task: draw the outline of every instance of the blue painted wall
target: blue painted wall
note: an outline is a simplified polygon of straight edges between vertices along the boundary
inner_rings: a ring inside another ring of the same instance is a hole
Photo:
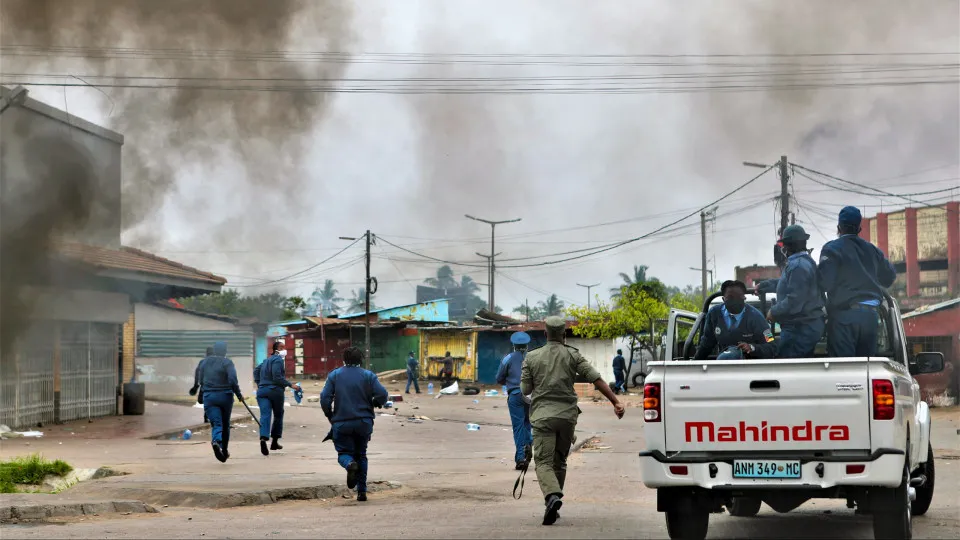
[[[255,336],[255,340],[254,359],[255,365],[259,365],[266,359],[267,355],[267,340],[266,336]]]
[[[478,367],[477,374],[478,382],[485,384],[496,384],[496,375],[501,361],[513,348],[510,342],[511,332],[480,331],[478,335],[477,343],[478,355]],[[538,347],[545,343],[545,336],[543,332],[529,332],[531,339],[528,349]]]
[[[449,322],[449,301],[445,299],[422,303],[383,309],[374,311],[381,320],[397,319],[408,321],[445,322]],[[352,314],[343,315],[339,318],[344,319],[360,317],[364,315],[363,313],[354,313]]]

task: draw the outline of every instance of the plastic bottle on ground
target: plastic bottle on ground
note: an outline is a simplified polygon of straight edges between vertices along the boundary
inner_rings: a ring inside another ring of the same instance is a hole
[[[468,423],[467,426],[467,430],[470,431],[479,431],[480,429],[480,424]]]
[[[428,382],[427,391],[428,395],[432,395],[434,392],[433,393],[434,388],[434,384],[431,382],[429,384]]]

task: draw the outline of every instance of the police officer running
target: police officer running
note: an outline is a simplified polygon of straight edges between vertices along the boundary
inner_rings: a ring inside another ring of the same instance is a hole
[[[285,359],[287,352],[282,346],[280,342],[274,342],[272,348],[272,354],[258,366],[254,368],[254,381],[258,387],[256,397],[260,412],[260,445],[261,453],[265,456],[269,455],[269,450],[282,450],[279,440],[282,436],[284,412],[284,392],[287,387],[295,387],[285,377]],[[272,442],[268,451],[267,442],[272,436]]]
[[[374,423],[374,407],[382,407],[388,399],[388,392],[381,384],[374,373],[360,367],[363,357],[362,351],[355,347],[349,347],[342,353],[345,365],[331,372],[321,393],[320,403],[323,411],[332,424],[332,436],[334,445],[338,453],[338,462],[347,472],[347,486],[351,489],[357,488],[357,501],[366,501],[368,463],[366,453],[368,444],[372,435]]]
[[[895,268],[879,248],[859,237],[862,215],[856,207],[848,206],[840,210],[837,229],[838,238],[825,244],[821,251],[818,273],[821,288],[827,295],[828,326],[827,331],[827,351],[831,357],[851,357],[872,356],[876,354],[879,318],[877,311],[885,290],[893,284],[896,278]]]
[[[621,349],[617,349],[617,353],[612,362],[612,366],[615,378],[615,386],[616,384],[615,392],[622,392],[625,390],[626,370],[626,363]]]
[[[746,286],[742,281],[729,280],[720,285],[723,296],[723,304],[712,307],[707,313],[703,331],[695,357],[698,360],[706,360],[716,347],[719,355],[716,359],[741,359],[746,357],[763,358],[765,349],[756,347],[774,341],[769,324],[760,310],[745,303]]]
[[[531,419],[537,478],[545,498],[545,512],[542,525],[551,525],[556,522],[562,501],[566,470],[566,459],[570,451],[580,410],[577,405],[577,394],[573,388],[578,375],[591,382],[611,403],[618,418],[622,418],[626,410],[601,376],[577,350],[565,345],[565,322],[561,317],[551,316],[545,320],[547,343],[542,347],[532,350],[527,354],[522,367],[521,392],[525,395],[532,395]]]
[[[769,289],[772,285],[776,285],[777,303],[768,311],[767,318],[771,323],[776,322],[780,324],[781,331],[777,352],[777,358],[807,358],[813,356],[817,345],[823,335],[825,325],[823,307],[823,297],[819,287],[817,275],[817,265],[808,252],[806,245],[809,236],[800,225],[792,225],[785,228],[781,239],[787,260],[781,279],[767,281],[761,289]]]
[[[528,449],[532,443],[532,427],[530,421],[530,406],[520,388],[522,368],[527,347],[531,339],[526,332],[515,332],[509,337],[514,349],[502,359],[496,378],[498,384],[506,386],[508,395],[507,403],[512,425],[515,445],[515,458],[516,470],[525,470],[532,458]]]
[[[419,363],[413,351],[410,351],[406,361],[407,375],[407,381],[405,393],[409,395],[411,383],[414,385],[417,395],[421,393],[418,382],[419,370]]]
[[[230,434],[230,425],[233,403],[233,394],[240,401],[244,401],[238,382],[235,366],[231,359],[226,357],[227,347],[226,342],[219,341],[214,344],[213,355],[208,357],[201,361],[201,367],[199,384],[202,388],[204,411],[211,424],[211,443],[215,456],[219,461],[224,462],[230,457],[228,449]]]

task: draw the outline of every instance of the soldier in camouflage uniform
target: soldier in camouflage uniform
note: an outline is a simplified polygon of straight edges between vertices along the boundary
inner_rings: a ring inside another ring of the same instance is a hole
[[[613,404],[617,418],[622,418],[625,410],[611,389],[601,376],[577,350],[564,344],[566,325],[562,318],[553,316],[546,319],[547,344],[528,353],[522,366],[521,381],[521,390],[524,395],[532,395],[530,418],[533,429],[534,457],[538,481],[545,498],[546,510],[542,524],[551,526],[556,520],[561,506],[566,472],[566,459],[575,438],[574,433],[580,411],[574,386],[578,376],[593,384]]]

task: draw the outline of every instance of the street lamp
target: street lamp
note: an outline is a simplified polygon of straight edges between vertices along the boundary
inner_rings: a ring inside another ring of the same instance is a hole
[[[495,248],[495,229],[496,225],[502,224],[519,222],[523,218],[518,218],[509,220],[493,221],[480,218],[465,214],[466,218],[491,225],[491,247],[489,259],[489,283],[488,308],[491,312],[495,312],[496,307],[495,302],[495,259],[496,255]]]
[[[711,269],[706,269],[706,272],[709,274],[710,278],[710,284],[711,290],[715,285],[715,284],[713,276],[713,270]],[[704,272],[703,268],[689,267],[689,269],[695,271],[700,272]],[[706,295],[706,291],[704,291],[705,296]]]

